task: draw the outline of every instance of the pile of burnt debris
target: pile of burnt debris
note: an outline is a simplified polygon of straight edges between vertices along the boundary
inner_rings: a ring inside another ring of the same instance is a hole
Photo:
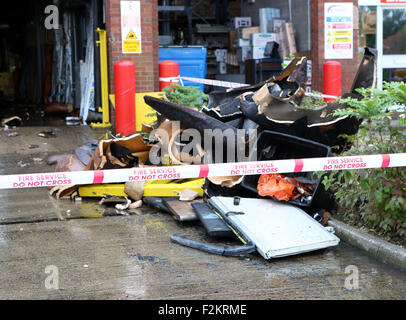
[[[156,126],[143,125],[143,133],[121,138],[90,142],[77,148],[74,154],[50,157],[48,163],[57,163],[56,171],[101,170],[153,166],[182,165],[213,163],[240,162],[239,154],[246,161],[316,158],[333,156],[332,147],[337,146],[334,150],[335,154],[342,152],[349,143],[344,137],[358,131],[361,120],[347,116],[331,116],[335,110],[348,107],[337,102],[328,103],[321,108],[313,109],[299,108],[305,95],[306,71],[306,57],[294,60],[281,74],[256,85],[223,91],[211,92],[207,105],[201,111],[145,95],[145,102],[158,112],[158,121]],[[222,255],[236,256],[257,251],[266,259],[319,249],[338,244],[339,240],[327,225],[331,210],[335,208],[335,201],[320,182],[322,178],[312,172],[298,172],[284,175],[270,172],[259,175],[229,176],[188,179],[179,179],[169,174],[166,180],[139,182],[128,182],[120,184],[54,187],[51,191],[57,198],[102,197],[101,204],[114,206],[119,212],[147,205],[172,214],[177,221],[200,221],[209,236],[230,239],[241,242],[234,247],[201,242],[174,235],[171,240],[179,244]],[[365,49],[365,53],[355,78],[351,91],[343,97],[361,98],[355,89],[360,88],[374,87],[376,83],[376,56],[372,50]]]

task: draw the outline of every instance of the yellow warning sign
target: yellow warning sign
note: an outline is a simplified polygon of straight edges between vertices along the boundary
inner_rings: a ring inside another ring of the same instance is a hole
[[[126,38],[128,40],[136,40],[137,38],[134,32],[132,31],[134,30],[130,30]]]
[[[141,51],[140,40],[124,40],[123,43],[123,53],[141,53]]]
[[[340,43],[351,42],[351,37],[334,37],[334,38],[333,42],[336,43]]]
[[[352,33],[352,30],[335,30],[334,29],[333,34],[338,36],[342,35],[343,36],[348,35],[349,37]]]

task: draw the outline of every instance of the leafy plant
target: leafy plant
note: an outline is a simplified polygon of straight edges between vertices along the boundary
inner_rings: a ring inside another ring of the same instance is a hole
[[[346,220],[351,223],[366,227],[382,234],[389,234],[394,239],[399,239],[404,242],[406,233],[406,170],[402,168],[386,168],[382,169],[345,170],[330,174],[325,176],[322,182],[325,187],[333,191]],[[363,96],[361,100],[349,98],[340,100],[341,103],[348,104],[348,108],[337,110],[334,115],[350,115],[364,120],[357,134],[351,137],[352,146],[350,150],[346,151],[343,155],[402,153],[406,152],[406,139],[405,128],[400,125],[395,125],[393,119],[406,103],[406,83],[384,83],[383,90],[371,89],[359,89],[358,92]],[[398,108],[392,108],[395,104]]]
[[[171,102],[183,105],[184,106],[196,107],[199,111],[201,109],[208,98],[208,96],[200,91],[197,87],[193,86],[182,86],[175,84],[171,84],[173,85],[167,87],[163,89],[168,100]]]
[[[315,95],[309,96],[305,96],[302,101],[300,105],[298,105],[294,102],[292,101],[291,103],[298,108],[307,109],[317,109],[325,105],[326,103],[323,97],[321,97],[322,93],[315,91],[311,92]]]
[[[293,54],[288,55],[290,56],[285,56],[281,65],[282,65],[283,68],[285,68],[295,59],[295,55]]]

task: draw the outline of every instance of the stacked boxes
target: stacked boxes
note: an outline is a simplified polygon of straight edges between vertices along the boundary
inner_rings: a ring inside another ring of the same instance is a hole
[[[234,47],[237,47],[237,58],[239,62],[244,62],[248,59],[263,59],[266,43],[271,41],[275,41],[279,44],[279,48],[281,57],[285,57],[290,55],[296,53],[296,45],[294,35],[293,26],[291,22],[287,22],[282,19],[272,19],[272,32],[268,33],[260,33],[260,27],[238,28],[235,33],[236,38]]]
[[[236,34],[238,39],[244,39],[249,40],[252,33],[258,33],[260,32],[260,28],[258,27],[251,27],[247,28],[240,28],[236,30]]]
[[[264,54],[266,43],[270,41],[277,41],[276,33],[262,33],[256,32],[260,27],[253,27],[251,28],[243,28],[236,34],[239,36],[236,40],[235,45],[237,48],[237,57],[240,62],[244,62],[248,59],[260,59],[264,58]]]
[[[250,58],[251,59],[261,59],[265,57],[264,54],[267,41],[268,42],[272,41],[276,41],[276,34],[274,33],[255,33],[251,35],[250,43],[252,47]]]
[[[240,28],[236,30],[236,39],[235,46],[237,49],[237,60],[241,63],[245,62],[248,59],[250,59],[251,48],[250,41],[250,35],[254,33],[258,33],[259,31],[259,27],[251,27],[247,28]]]

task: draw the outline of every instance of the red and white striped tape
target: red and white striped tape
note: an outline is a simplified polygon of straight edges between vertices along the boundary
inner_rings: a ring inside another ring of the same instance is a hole
[[[236,88],[250,86],[249,84],[238,83],[226,81],[215,80],[198,78],[186,77],[180,77],[180,79],[203,84],[222,87],[229,88]],[[305,95],[311,97],[316,97],[338,99],[338,97],[337,96],[322,94],[317,94],[309,92],[306,92]],[[160,82],[161,81],[170,82],[170,80],[161,80],[162,79],[170,79],[175,78],[177,77],[173,77],[171,78],[160,78]]]
[[[159,80],[160,82],[164,82],[179,83],[179,79],[181,78],[174,76],[176,77],[160,77]]]
[[[248,84],[236,83],[234,82],[224,81],[208,79],[195,78],[189,77],[183,77],[182,75],[181,79],[183,80],[187,80],[193,82],[200,83],[208,85],[223,87],[230,88],[237,88],[247,86],[251,86]]]
[[[315,158],[284,160],[263,161],[213,164],[135,168],[92,171],[64,172],[4,175],[0,176],[0,189],[43,187],[70,185],[82,185],[108,183],[121,183],[129,181],[142,181],[195,178],[204,177],[250,175],[278,173],[306,172],[315,171],[328,171],[348,169],[348,170],[372,168],[401,167],[406,167],[406,153],[397,153],[399,154],[368,155],[341,157]]]

